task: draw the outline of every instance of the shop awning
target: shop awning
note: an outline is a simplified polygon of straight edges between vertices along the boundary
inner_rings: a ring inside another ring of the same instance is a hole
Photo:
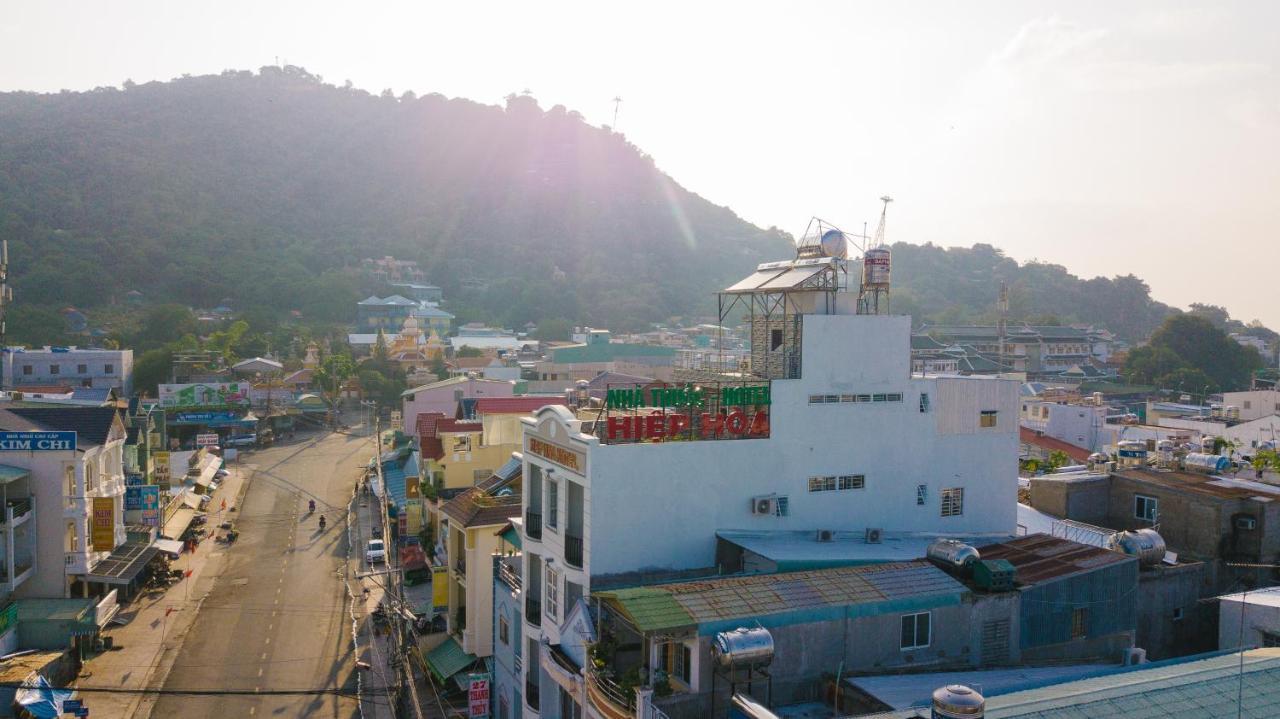
[[[189,507],[183,507],[178,509],[170,519],[165,522],[161,535],[167,538],[178,538],[187,529],[194,517],[196,512]]]
[[[5,484],[25,478],[30,476],[30,472],[28,469],[4,464],[0,464],[0,484]]]
[[[203,505],[204,501],[202,496],[188,491],[182,498],[183,504],[188,508],[194,511],[200,510]]]
[[[179,540],[159,538],[154,541],[153,546],[162,553],[178,556],[184,549],[184,544]]]
[[[477,656],[465,652],[455,638],[450,637],[446,641],[429,652],[426,657],[426,662],[429,668],[438,680],[442,682],[448,681],[452,676],[472,665],[476,660]]]
[[[85,577],[86,581],[113,584],[129,584],[138,576],[146,565],[159,551],[153,546],[137,542],[128,542],[115,549],[111,555],[95,564]]]

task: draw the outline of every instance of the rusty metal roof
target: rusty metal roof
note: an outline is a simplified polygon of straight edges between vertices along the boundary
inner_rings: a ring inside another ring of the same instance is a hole
[[[1137,560],[1128,555],[1094,546],[1081,544],[1065,539],[1044,534],[1034,534],[1004,542],[980,547],[979,552],[983,560],[1005,559],[1016,567],[1016,579],[1021,584],[1034,584],[1046,582],[1109,565]]]
[[[1280,500],[1280,488],[1243,479],[1177,471],[1127,470],[1115,472],[1114,476],[1133,481],[1154,484],[1173,489],[1188,491],[1224,499],[1251,499],[1264,502]]]

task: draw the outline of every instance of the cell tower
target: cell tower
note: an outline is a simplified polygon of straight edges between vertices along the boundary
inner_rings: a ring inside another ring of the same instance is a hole
[[[860,314],[888,314],[891,271],[891,252],[884,242],[888,204],[894,200],[887,195],[880,198],[883,203],[881,218],[873,239],[864,253],[862,278],[858,305]]]

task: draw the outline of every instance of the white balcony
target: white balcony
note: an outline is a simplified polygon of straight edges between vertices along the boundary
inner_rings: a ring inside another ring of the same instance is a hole
[[[92,502],[90,497],[66,497],[64,507],[64,518],[69,519],[77,519],[85,517],[89,515]]]
[[[88,574],[89,556],[87,553],[77,552],[65,552],[65,573],[68,575],[83,575]]]

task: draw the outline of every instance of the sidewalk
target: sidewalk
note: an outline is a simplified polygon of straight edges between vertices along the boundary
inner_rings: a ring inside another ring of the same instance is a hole
[[[361,675],[361,701],[365,719],[394,719],[396,714],[389,699],[398,684],[400,671],[398,662],[393,666],[394,641],[387,623],[375,623],[371,614],[383,600],[390,562],[369,567],[364,560],[364,551],[378,516],[378,500],[371,493],[362,495],[358,491],[352,501],[348,534],[351,553],[349,564],[353,580],[347,585],[352,593],[353,623],[359,660],[370,666]],[[388,556],[396,549],[388,545]]]
[[[195,552],[184,552],[171,566],[176,569],[190,570],[192,575],[163,591],[145,590],[130,603],[121,607],[120,616],[131,618],[126,626],[109,626],[103,633],[113,638],[117,650],[102,653],[87,660],[76,683],[89,686],[134,689],[157,686],[162,683],[201,604],[223,567],[225,545],[217,544],[211,536],[199,543]],[[207,527],[212,530],[218,522],[236,518],[232,508],[238,508],[256,468],[251,462],[233,461],[228,464],[229,474],[212,496]],[[149,706],[153,697],[141,694],[91,692],[82,697],[95,717],[133,717],[143,703]],[[219,520],[219,508],[225,499],[227,507]]]

